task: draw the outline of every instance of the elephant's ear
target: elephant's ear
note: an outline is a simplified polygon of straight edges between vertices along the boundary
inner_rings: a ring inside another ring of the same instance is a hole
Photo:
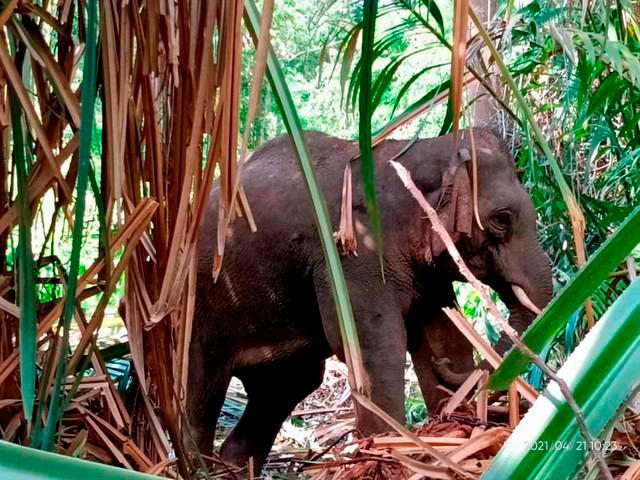
[[[457,154],[459,160],[445,171],[442,179],[441,194],[436,209],[440,219],[455,243],[464,236],[470,236],[472,227],[473,217],[472,191],[468,167],[471,157],[469,151],[463,148]],[[431,251],[427,253],[427,260],[429,261],[438,257],[446,248],[439,235],[431,231]]]

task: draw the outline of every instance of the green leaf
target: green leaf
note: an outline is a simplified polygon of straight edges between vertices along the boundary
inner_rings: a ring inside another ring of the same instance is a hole
[[[438,135],[443,136],[447,134],[452,130],[454,117],[453,113],[452,98],[453,97],[449,96],[447,104],[445,116]]]
[[[267,75],[282,117],[298,157],[300,167],[309,193],[326,263],[332,295],[335,301],[345,352],[354,363],[350,366],[358,389],[362,388],[363,370],[358,337],[347,286],[338,252],[333,237],[333,231],[325,200],[315,176],[309,151],[305,141],[303,129],[281,67],[271,47],[267,59]],[[246,0],[245,5],[245,23],[255,44],[259,36],[260,16],[254,0]]]
[[[445,37],[444,27],[442,24],[439,31],[434,28],[428,20],[428,19],[423,17],[412,5],[411,3],[406,0],[399,0],[402,5],[408,10],[409,10],[416,19],[431,33],[436,37],[441,44],[451,50],[452,46]],[[434,12],[430,10],[431,13],[437,21],[436,15],[434,15]],[[434,6],[436,4],[431,4]]]
[[[587,428],[593,436],[598,437],[615,417],[618,410],[628,397],[640,384],[640,335],[640,278],[637,278],[616,301],[585,338],[558,373],[567,384],[584,415]],[[538,399],[508,440],[483,476],[483,480],[526,479],[548,479],[561,480],[573,477],[587,452],[587,445],[580,432],[573,411],[561,393],[558,385],[553,381]]]
[[[375,132],[374,137],[375,139],[384,134],[387,130],[395,128],[397,125],[405,123],[410,118],[415,115],[417,111],[429,103],[442,92],[448,89],[450,85],[450,80],[448,77],[444,82],[431,89],[430,91],[421,98],[412,104],[400,114],[392,119],[392,120],[383,127]]]
[[[547,307],[541,316],[527,329],[522,338],[525,344],[537,354],[557,336],[573,313],[580,307],[596,288],[623,260],[640,242],[640,206],[638,206],[614,234],[603,243],[573,279],[564,289]],[[512,349],[506,357],[499,368],[494,372],[489,381],[488,388],[497,390],[506,389],[531,361],[518,350]]]
[[[387,30],[384,37],[374,43],[371,54],[367,58],[367,63],[373,65],[376,61],[385,57],[387,53],[399,43],[404,41],[408,33],[410,34],[415,24],[415,21],[406,21],[401,24],[394,26]],[[347,94],[347,106],[351,106],[354,110],[358,102],[361,83],[361,72],[363,68],[363,60],[366,58],[361,55],[354,67],[349,83]],[[358,25],[362,28],[362,24]],[[373,91],[376,90],[374,86]]]
[[[70,265],[68,273],[68,283],[62,318],[63,337],[60,351],[63,352],[60,356],[49,406],[49,410],[42,440],[42,448],[46,450],[53,450],[57,424],[62,413],[61,406],[64,401],[61,397],[62,384],[66,371],[67,356],[63,353],[68,350],[70,325],[76,306],[77,279],[79,274],[80,258],[84,226],[84,217],[90,162],[90,153],[93,124],[96,82],[97,76],[97,9],[96,0],[88,0],[87,5],[87,22],[86,45],[81,90],[81,120],[79,138],[79,149],[76,193],[77,197],[74,224],[72,235],[72,249],[70,257]]]
[[[387,90],[393,79],[397,71],[402,65],[407,60],[415,55],[422,54],[428,50],[428,48],[421,48],[393,60],[389,62],[377,76],[372,89],[373,93],[372,108],[372,112],[376,110],[382,100],[384,94]],[[422,70],[418,75],[419,76],[439,65],[435,66],[429,66]],[[407,93],[400,91],[398,97],[402,94]],[[411,85],[412,81],[408,81],[407,84]],[[396,105],[400,101],[396,98]],[[402,88],[406,87],[406,83]]]
[[[35,394],[36,370],[37,328],[35,289],[33,276],[34,272],[34,267],[31,237],[31,208],[28,191],[29,161],[25,144],[25,138],[19,101],[14,92],[10,89],[10,106],[12,122],[13,144],[13,160],[16,167],[18,193],[16,203],[18,219],[18,280],[17,291],[20,310],[19,329],[20,388],[25,420],[30,434]]]
[[[375,164],[373,156],[371,122],[373,112],[372,83],[373,48],[378,4],[377,0],[365,0],[363,7],[363,28],[362,35],[360,84],[359,97],[359,139],[361,170],[361,176],[366,206],[382,268],[382,233],[375,189]]]
[[[346,43],[340,71],[340,82],[342,99],[344,97],[346,84],[349,78],[349,73],[354,56],[357,45],[357,41],[361,30],[361,24],[356,24],[350,31],[345,40]]]
[[[85,480],[89,479],[112,480],[157,480],[161,477],[145,474],[66,456],[42,451],[9,443],[4,441],[0,441],[0,478],[15,480]]]
[[[430,16],[435,20],[438,25],[440,32],[444,37],[445,33],[445,30],[443,18],[442,14],[435,0],[422,0],[422,2],[426,7],[428,11]],[[428,22],[429,18],[427,17],[426,21]]]
[[[107,363],[115,359],[121,359],[126,355],[130,354],[130,347],[129,342],[124,342],[120,343],[117,343],[99,350],[99,354],[103,361]],[[86,369],[91,367],[90,360],[90,355],[83,355],[78,362],[78,366],[82,366],[86,365]],[[78,372],[83,371],[83,368],[78,367]]]
[[[393,117],[401,101],[404,97],[410,88],[420,77],[434,69],[450,65],[450,62],[438,64],[428,66],[422,69],[416,73],[411,77],[403,84],[396,97],[391,114],[392,118]]]

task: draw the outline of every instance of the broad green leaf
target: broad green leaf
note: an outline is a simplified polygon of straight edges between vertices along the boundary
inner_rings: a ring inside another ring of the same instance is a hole
[[[304,138],[304,132],[282,70],[271,47],[267,59],[267,75],[284,122],[298,157],[300,167],[309,193],[324,254],[332,293],[335,301],[346,356],[353,362],[350,367],[356,389],[363,390],[365,379],[356,327],[354,320],[347,286],[338,252],[333,237],[333,230],[324,198],[315,176],[309,151]],[[260,15],[254,0],[248,0],[245,4],[245,22],[255,44],[259,37]]]
[[[157,480],[162,477],[145,474],[66,456],[38,450],[9,443],[4,441],[0,441],[0,478],[9,480],[86,480],[90,479],[103,480]]]
[[[557,374],[565,381],[585,416],[585,423],[592,436],[598,437],[616,416],[618,410],[632,392],[640,386],[640,335],[640,278],[637,278],[614,303],[576,349]],[[482,478],[488,480],[522,479],[539,480],[549,479],[561,480],[573,477],[586,455],[588,445],[581,435],[573,412],[556,383],[552,382],[534,404],[498,454]],[[607,449],[607,443],[595,444],[596,448]]]
[[[589,260],[573,279],[564,289],[547,307],[541,316],[527,329],[522,338],[525,344],[537,354],[556,337],[568,320],[592,293],[596,288],[622,261],[640,242],[640,205],[632,213],[620,228],[593,254]],[[519,351],[512,349],[500,366],[492,375],[488,383],[489,388],[498,390],[507,388],[511,383],[524,369],[531,360]]]
[[[31,424],[35,395],[36,370],[37,322],[35,301],[34,266],[31,238],[31,209],[28,190],[29,164],[25,142],[25,133],[23,129],[22,116],[19,101],[14,93],[10,88],[10,106],[12,122],[13,145],[12,154],[16,167],[18,194],[16,202],[18,217],[18,232],[19,236],[17,261],[18,279],[17,291],[20,310],[19,329],[20,383],[21,396],[25,420],[30,434]]]
[[[89,176],[91,140],[93,127],[95,95],[97,72],[97,7],[96,0],[88,0],[87,5],[87,24],[86,43],[81,90],[81,117],[76,195],[77,195],[75,216],[72,237],[72,246],[68,276],[68,283],[62,318],[63,334],[61,352],[66,352],[69,344],[69,329],[76,305],[77,279],[79,274],[80,258],[83,237],[86,194]],[[53,450],[58,421],[61,414],[62,398],[62,385],[66,371],[67,357],[62,353],[59,360],[51,396],[47,418],[42,441],[42,448],[46,450]]]
[[[359,139],[361,170],[361,175],[366,207],[371,223],[373,234],[376,241],[376,246],[382,269],[382,234],[375,188],[375,164],[373,155],[371,123],[374,108],[372,94],[372,78],[373,48],[378,4],[377,0],[365,0],[363,7],[363,22],[361,56],[360,65],[361,63],[359,98]]]

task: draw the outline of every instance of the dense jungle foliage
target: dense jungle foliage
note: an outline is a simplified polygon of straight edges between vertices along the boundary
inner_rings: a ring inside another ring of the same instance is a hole
[[[246,211],[239,174],[244,155],[282,133],[300,139],[300,128],[360,140],[363,166],[371,165],[370,142],[386,137],[401,138],[433,137],[479,123],[495,131],[512,150],[520,178],[535,203],[540,241],[552,261],[555,299],[525,341],[554,371],[566,363],[577,375],[569,386],[586,394],[577,399],[596,438],[606,437],[640,380],[628,367],[637,359],[638,281],[634,280],[640,259],[640,7],[636,0],[490,1],[490,17],[480,29],[473,12],[487,6],[461,0],[283,0],[258,2],[260,11],[273,4],[269,59],[259,47],[269,41],[269,32],[260,31],[254,1],[207,2],[198,0],[147,2],[0,0],[0,365],[0,440],[154,473],[192,472],[203,466],[187,455],[183,405],[196,273],[193,257],[197,230],[213,179],[226,185],[222,208],[227,212]],[[495,344],[499,328],[476,291],[461,283],[457,292],[461,309],[479,331]],[[539,391],[549,384],[549,376],[514,351],[494,376],[494,385],[506,386],[527,367],[526,379]],[[502,478],[500,468],[517,458],[522,471],[559,472],[568,460],[549,451],[544,460],[522,451],[496,460],[493,478]],[[428,417],[418,389],[411,389],[407,401],[409,425]],[[346,288],[333,240],[324,240],[335,289]],[[604,324],[597,336],[587,337],[592,356],[579,362],[571,355],[595,322]],[[578,436],[581,428],[567,404],[565,414],[545,419]],[[308,181],[319,223],[334,232],[320,209],[322,194]],[[594,454],[580,472],[588,477],[604,473]],[[458,77],[452,75],[452,57],[459,53],[466,66]],[[337,300],[339,313],[349,333],[350,306]],[[122,321],[116,310],[120,298],[126,298],[128,318]],[[303,169],[307,160],[302,140],[294,141]],[[376,221],[375,200],[367,196],[373,226]],[[372,192],[373,172],[364,187]],[[598,388],[616,395],[598,397]],[[266,62],[267,73],[255,75]],[[628,466],[638,458],[625,457]]]

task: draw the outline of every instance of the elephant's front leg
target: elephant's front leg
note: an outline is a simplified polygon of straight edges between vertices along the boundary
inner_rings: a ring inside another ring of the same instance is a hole
[[[368,376],[370,392],[370,398],[373,402],[401,424],[405,423],[404,387],[406,358],[406,331],[398,311],[393,311],[382,305],[382,311],[372,311],[372,309],[354,309],[354,314],[359,317],[358,330],[364,367]],[[356,415],[358,428],[362,434],[367,435],[388,431],[392,428],[383,420],[365,407],[356,402]]]
[[[405,424],[404,405],[404,380],[407,342],[406,331],[395,292],[389,285],[385,285],[374,273],[362,283],[352,281],[348,284],[353,313],[355,318],[364,367],[370,391],[370,400],[401,424]],[[344,360],[344,351],[334,301],[324,278],[318,278],[316,282],[316,289],[326,337],[334,353]],[[364,436],[388,431],[392,428],[374,413],[356,402],[356,417],[358,429]]]

